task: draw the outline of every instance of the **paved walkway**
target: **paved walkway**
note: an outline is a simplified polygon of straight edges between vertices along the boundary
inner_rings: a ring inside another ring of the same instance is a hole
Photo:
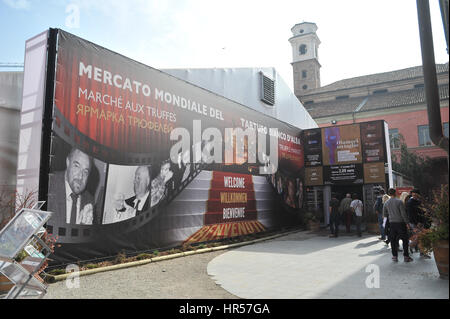
[[[449,281],[440,279],[434,260],[420,258],[418,253],[413,254],[414,261],[410,263],[403,263],[403,253],[399,252],[399,263],[392,262],[390,249],[375,236],[365,235],[361,238],[354,236],[342,236],[338,238],[329,238],[327,233],[320,236],[303,231],[265,242],[238,248],[215,257],[207,266],[207,272],[217,284],[230,293],[241,298],[258,299],[336,298],[381,299],[399,298],[426,299],[449,299]],[[379,282],[376,278],[379,273]]]

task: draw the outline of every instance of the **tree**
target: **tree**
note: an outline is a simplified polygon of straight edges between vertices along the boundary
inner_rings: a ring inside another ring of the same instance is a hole
[[[411,179],[415,187],[419,188],[424,196],[430,195],[434,185],[435,187],[434,179],[431,173],[433,166],[433,160],[427,156],[423,157],[413,152],[409,151],[402,135],[398,134],[398,142],[400,145],[400,154],[399,158],[394,154],[392,154],[392,166],[394,170],[405,175]]]

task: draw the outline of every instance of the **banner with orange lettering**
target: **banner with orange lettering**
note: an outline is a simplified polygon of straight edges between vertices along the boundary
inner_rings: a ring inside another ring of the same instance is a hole
[[[54,212],[46,227],[50,233],[59,237],[53,259],[59,263],[112,256],[121,251],[129,253],[174,247],[186,241],[198,241],[237,236],[292,224],[302,206],[303,196],[303,146],[301,140],[301,130],[262,113],[123,56],[61,30],[57,30],[54,49],[56,53],[54,81],[46,86],[55,89],[50,104],[46,105],[46,114],[52,114],[50,151],[45,156],[49,172],[39,177],[49,182],[46,196],[47,210]]]

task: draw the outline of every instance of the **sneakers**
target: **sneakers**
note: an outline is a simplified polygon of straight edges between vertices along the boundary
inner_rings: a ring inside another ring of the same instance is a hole
[[[398,257],[397,256],[393,256],[392,259],[392,261],[397,262],[398,262]]]
[[[413,260],[411,257],[407,256],[404,257],[404,262],[412,262]]]

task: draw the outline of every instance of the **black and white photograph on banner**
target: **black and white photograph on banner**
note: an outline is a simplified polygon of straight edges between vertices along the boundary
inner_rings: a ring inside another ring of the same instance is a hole
[[[129,166],[109,165],[108,174],[108,178],[105,199],[105,206],[102,224],[109,224],[118,222],[129,219],[138,215],[143,212],[147,211],[150,207],[151,195],[151,165],[133,166]]]
[[[161,163],[152,167],[152,173],[155,178],[151,182],[151,200],[150,202],[152,208],[157,205],[161,202],[170,194],[175,190],[174,177],[174,164],[168,159]]]
[[[107,164],[91,156],[80,147],[70,145],[55,135],[53,142],[54,146],[52,152],[59,155],[53,158],[49,178],[48,206],[48,210],[54,213],[48,224],[54,226],[62,226],[67,224],[76,225],[92,225],[100,223],[101,217],[101,209],[105,185],[106,169]]]
[[[176,162],[171,164],[173,168],[172,170],[174,174],[173,179],[175,187],[176,190],[181,184],[187,180],[190,175],[192,171],[193,166],[191,164],[190,158],[190,154],[189,150],[185,150],[184,152],[180,151],[176,159]]]

